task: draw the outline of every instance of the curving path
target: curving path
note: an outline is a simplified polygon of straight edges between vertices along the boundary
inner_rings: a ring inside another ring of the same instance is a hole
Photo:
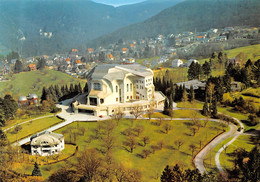
[[[241,128],[240,132],[236,132],[233,136],[234,138],[222,147],[219,150],[216,154],[215,158],[215,162],[218,169],[223,176],[227,179],[227,176],[225,172],[221,166],[219,159],[220,155],[223,151],[226,148],[230,145],[242,134],[243,134],[244,130],[244,126],[243,126],[242,122],[241,122],[237,119],[233,117],[232,118],[238,122]]]

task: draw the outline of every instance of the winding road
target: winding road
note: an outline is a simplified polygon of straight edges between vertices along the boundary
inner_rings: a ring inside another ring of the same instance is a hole
[[[204,165],[204,161],[205,157],[209,154],[210,151],[220,143],[231,137],[235,137],[232,140],[225,145],[216,153],[215,160],[218,170],[222,173],[225,178],[226,176],[225,172],[221,167],[219,159],[220,155],[225,148],[229,145],[233,143],[243,132],[244,130],[244,126],[238,119],[234,118],[232,119],[236,120],[239,124],[242,130],[239,132],[237,132],[237,127],[233,124],[231,123],[229,124],[230,130],[220,135],[215,138],[196,155],[193,161],[196,167],[202,174],[207,172]],[[69,106],[68,106],[71,101],[72,100],[68,100],[56,106],[62,109],[62,111],[55,116],[57,116],[64,119],[65,121],[49,128],[46,130],[50,131],[54,131],[72,123],[76,121],[91,121],[106,120],[111,118],[109,117],[105,117],[101,118],[84,114],[75,114],[71,112]],[[21,140],[14,144],[15,145],[22,145],[27,143],[30,142],[30,137]],[[177,108],[177,106],[175,102],[174,104],[174,110],[200,110],[196,108]],[[192,120],[192,118],[161,118],[164,120]],[[39,119],[53,116],[54,115],[50,115],[48,116],[44,116],[37,118],[32,119],[18,124],[19,125],[21,125],[31,121]],[[216,119],[209,119],[209,121],[219,122],[223,122],[223,121]],[[13,128],[17,125],[13,126],[5,129],[4,131],[7,131]],[[125,115],[125,118],[133,118],[133,116],[129,115]],[[149,118],[145,118],[141,117],[137,119],[149,119]],[[205,118],[197,118],[200,120],[205,120]],[[159,118],[151,118],[151,119],[155,120]]]

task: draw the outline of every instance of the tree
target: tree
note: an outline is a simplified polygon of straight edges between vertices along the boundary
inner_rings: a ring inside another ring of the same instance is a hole
[[[149,145],[150,139],[150,137],[148,136],[144,136],[142,139],[142,140],[144,144],[145,147],[148,143]]]
[[[172,170],[170,169],[168,165],[165,167],[160,179],[161,179],[161,182],[173,182],[173,178],[174,178]]]
[[[188,100],[187,90],[186,89],[184,84],[184,87],[182,97],[182,102],[187,102]]]
[[[192,85],[191,84],[189,94],[190,101],[192,104],[195,100],[195,95],[194,90]]]
[[[0,127],[0,147],[6,147],[8,144],[9,143],[5,134],[1,129]]]
[[[172,129],[172,125],[171,125],[168,123],[166,123],[163,127],[165,131],[166,134],[168,134],[168,132]]]
[[[151,153],[151,151],[146,149],[143,149],[142,152],[143,159],[144,157],[146,159]]]
[[[184,143],[184,140],[180,139],[177,139],[174,143],[177,147],[178,151]]]
[[[17,102],[14,100],[12,96],[7,94],[6,96],[5,94],[3,101],[2,99],[5,116],[6,121],[7,120],[15,117],[16,111],[17,113],[18,106]]]
[[[151,120],[151,118],[155,110],[154,109],[152,105],[150,103],[149,109],[147,109],[147,112],[149,120]]]
[[[137,134],[138,137],[142,132],[143,134],[144,128],[144,126],[142,125],[136,125],[134,129],[133,129]]]
[[[249,122],[250,120],[250,125],[253,126],[257,125],[259,122],[259,120],[256,114],[250,114],[248,117]]]
[[[115,144],[116,137],[115,139],[115,137],[111,135],[107,135],[107,136],[103,138],[104,144],[104,148],[105,146],[106,152],[107,152],[111,151]]]
[[[114,119],[116,119],[119,123],[119,120],[123,118],[124,114],[124,113],[120,107],[116,108],[114,111],[114,116],[113,114]]]
[[[33,171],[32,172],[32,176],[42,176],[40,169],[37,163],[38,162],[35,162]]]
[[[81,179],[87,181],[95,181],[96,175],[97,177],[102,166],[102,160],[103,162],[101,155],[94,149],[86,149],[88,150],[84,150],[77,159],[78,162],[76,166],[76,169],[78,172],[82,177]]]
[[[19,73],[23,71],[24,69],[23,63],[19,60],[16,60],[14,67],[14,73]]]
[[[211,70],[210,63],[206,61],[205,62],[202,66],[202,69],[205,76],[206,74],[206,78],[209,78],[207,77],[211,74]]]
[[[193,156],[194,151],[198,148],[193,144],[189,145],[189,147],[192,153],[192,158]]]
[[[158,147],[160,150],[164,148],[165,147],[165,143],[164,140],[161,140],[157,142]]]
[[[130,148],[130,152],[133,153],[133,151],[137,146],[137,141],[135,137],[131,135],[128,137],[127,138],[127,139],[125,143],[126,146]]]
[[[48,179],[49,182],[57,182],[59,181],[66,182],[79,181],[80,179],[79,175],[76,173],[78,172],[72,169],[71,169],[62,168],[58,170],[51,174]]]
[[[39,70],[43,70],[45,68],[46,64],[46,60],[44,58],[40,58],[38,61],[37,68]]]
[[[135,120],[140,116],[141,116],[143,112],[142,107],[142,106],[137,105],[135,106],[134,106],[132,111],[130,113],[134,116]]]

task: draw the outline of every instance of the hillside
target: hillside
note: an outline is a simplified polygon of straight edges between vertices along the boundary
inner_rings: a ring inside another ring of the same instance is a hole
[[[185,31],[190,31],[194,32],[195,30],[198,32],[207,30],[211,28],[223,28],[229,26],[260,26],[260,1],[256,0],[187,0],[174,6],[164,10],[160,13],[141,23],[138,23],[121,29],[111,34],[106,35],[101,37],[97,39],[92,42],[93,45],[99,45],[113,42],[117,41],[121,38],[125,40],[132,39],[136,39],[146,37],[154,36],[160,34],[164,34],[177,33]]]
[[[50,86],[51,84],[56,85],[54,84],[63,85],[73,83],[73,84],[77,83],[81,83],[83,88],[84,86],[86,81],[85,80],[77,79],[64,73],[56,71],[50,70],[45,70],[43,71],[39,71],[25,72],[17,74],[14,74],[10,79],[10,81],[2,82],[0,82],[0,97],[2,97],[7,93],[12,94],[14,98],[19,99],[17,98],[21,95],[27,95],[30,93],[34,93],[38,95],[40,97],[41,95],[43,86]]]
[[[116,8],[112,6],[101,4],[88,0],[54,0],[56,1],[48,0],[43,1],[41,0],[11,0],[0,0],[0,50],[4,51],[7,49],[21,52],[24,56],[45,54],[49,54],[67,51],[74,47],[78,48],[83,44],[93,39],[105,34],[110,33],[118,29],[131,24],[143,21],[152,16],[158,13],[162,10],[173,5],[183,0],[173,0],[175,1],[163,0],[157,3],[157,0],[152,0],[136,5],[129,5]]]

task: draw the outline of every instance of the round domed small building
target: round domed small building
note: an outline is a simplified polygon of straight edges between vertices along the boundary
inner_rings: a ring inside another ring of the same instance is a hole
[[[20,106],[28,105],[28,100],[26,96],[20,96],[18,100],[19,107]]]
[[[37,104],[39,99],[38,100],[38,96],[35,94],[29,94],[28,99],[30,102],[30,104]]]

